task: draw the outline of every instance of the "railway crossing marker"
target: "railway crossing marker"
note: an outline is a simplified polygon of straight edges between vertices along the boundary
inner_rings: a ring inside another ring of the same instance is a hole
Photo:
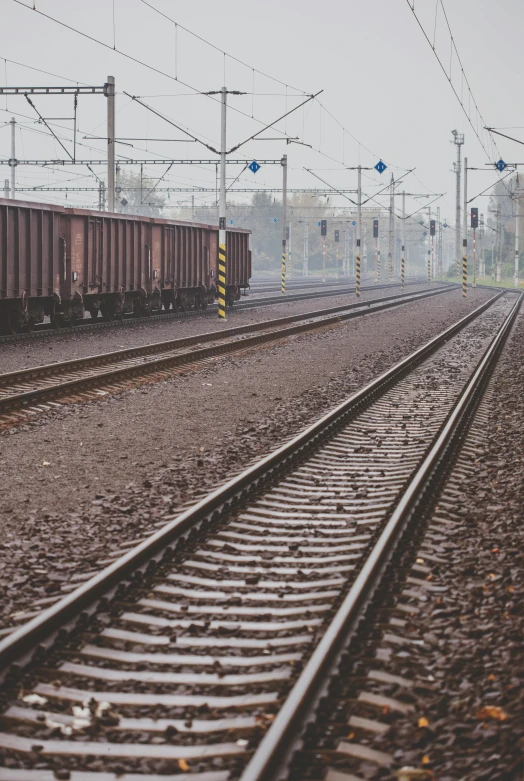
[[[385,163],[381,160],[379,160],[379,162],[373,167],[379,172],[377,173],[381,174],[385,171],[387,167]]]
[[[502,159],[498,159],[500,160],[496,163],[495,162],[495,166],[499,172],[503,172],[507,166],[507,165]]]
[[[252,161],[250,165],[248,166],[249,170],[250,170],[255,174],[257,173],[261,166],[255,161]]]

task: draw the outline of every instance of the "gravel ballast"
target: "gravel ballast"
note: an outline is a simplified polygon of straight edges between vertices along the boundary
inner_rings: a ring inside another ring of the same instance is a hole
[[[286,439],[402,357],[493,295],[492,291],[475,290],[464,301],[457,291],[358,319],[321,333],[301,335],[282,344],[240,357],[217,359],[215,366],[91,404],[69,407],[56,414],[43,415],[30,424],[0,435],[0,481],[9,488],[0,497],[0,513],[4,519],[0,540],[0,590],[4,624],[12,625],[15,612],[33,607],[34,601],[55,598],[71,587],[71,578],[98,568],[102,559],[122,544],[139,537],[181,506]]]
[[[67,331],[62,334],[54,332],[47,336],[15,342],[0,343],[0,374],[31,367],[44,365],[134,347],[211,332],[219,332],[228,328],[329,308],[355,303],[357,299],[354,293],[314,298],[298,301],[287,300],[280,303],[250,309],[237,306],[227,310],[227,322],[219,321],[217,316],[196,314],[178,319],[157,317],[146,319],[139,323],[104,326],[91,330]],[[400,285],[376,290],[365,290],[360,300],[364,302],[402,292]],[[404,293],[428,290],[428,284],[410,284],[405,288]],[[257,296],[253,295],[247,300],[257,300]]]

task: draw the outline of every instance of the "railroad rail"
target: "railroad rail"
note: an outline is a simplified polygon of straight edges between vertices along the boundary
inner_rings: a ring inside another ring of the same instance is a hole
[[[501,292],[390,369],[287,443],[179,515],[48,610],[0,642],[0,667],[3,683],[0,781],[51,781],[51,777],[75,781],[134,780],[175,775],[182,781],[274,781],[285,777],[303,728],[331,683],[348,636],[359,627],[371,600],[390,575],[390,568],[423,507],[433,496],[473,413],[523,299]]]
[[[93,319],[88,318],[73,325],[57,328],[47,323],[35,326],[33,330],[14,334],[0,334],[0,344],[5,343],[32,340],[36,338],[49,338],[67,333],[79,333],[92,331],[93,329],[123,327],[147,323],[161,323],[167,320],[176,320],[191,317],[217,316],[217,305],[211,305],[206,310],[167,311],[163,310],[156,314],[152,313],[148,318],[142,317],[125,316],[121,319],[116,319],[108,321],[101,318]],[[234,312],[273,305],[354,293],[355,287],[341,287],[335,289],[324,289],[282,296],[263,296],[253,299],[244,299],[234,305]],[[382,285],[362,286],[360,290],[380,290],[400,286],[394,282]],[[423,284],[420,280],[405,282],[406,286]],[[449,288],[458,287],[456,283],[438,283],[445,285]]]
[[[251,348],[275,342],[301,333],[335,325],[352,318],[442,294],[449,289],[445,287],[424,291],[392,295],[364,302],[358,302],[233,328],[176,339],[53,364],[25,369],[0,375],[0,426],[11,426],[43,411],[51,409],[62,399],[75,401],[79,399],[78,394],[87,394],[87,398],[98,398],[110,391],[124,388],[121,384],[116,389],[115,384],[138,378],[150,377],[165,378],[183,367],[199,365],[223,355],[243,352]]]

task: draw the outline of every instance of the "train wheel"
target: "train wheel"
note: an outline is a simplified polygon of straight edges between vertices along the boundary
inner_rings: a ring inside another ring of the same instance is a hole
[[[53,311],[50,316],[51,325],[57,330],[61,328],[63,324],[63,320],[62,316],[54,311]]]
[[[18,320],[17,313],[14,309],[9,311],[7,311],[3,319],[2,326],[3,324],[3,329],[7,334],[14,335],[18,332]]]

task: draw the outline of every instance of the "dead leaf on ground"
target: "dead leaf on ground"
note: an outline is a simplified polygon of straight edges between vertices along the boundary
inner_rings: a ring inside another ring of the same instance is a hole
[[[500,707],[496,706],[487,706],[478,711],[477,718],[484,720],[490,718],[499,721],[505,721],[508,717],[504,710]]]

